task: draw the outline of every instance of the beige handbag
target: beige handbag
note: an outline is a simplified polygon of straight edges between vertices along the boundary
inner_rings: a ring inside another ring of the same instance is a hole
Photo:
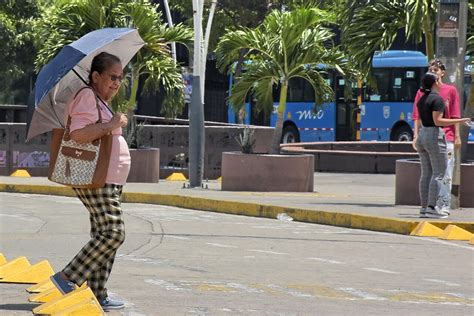
[[[69,115],[66,128],[53,129],[52,138],[48,179],[54,182],[68,186],[80,188],[91,188],[89,189],[101,188],[104,186],[107,174],[112,146],[112,135],[108,134],[90,143],[81,144],[74,141],[70,138],[70,130],[71,118]],[[102,117],[98,101],[96,96],[96,104],[99,116],[97,123],[102,123]]]

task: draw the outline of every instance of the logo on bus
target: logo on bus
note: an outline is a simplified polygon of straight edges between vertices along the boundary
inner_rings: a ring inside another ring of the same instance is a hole
[[[386,120],[387,119],[390,117],[390,106],[384,106],[383,109],[383,116]]]
[[[323,118],[324,114],[324,110],[320,110],[316,113],[314,113],[310,110],[305,110],[303,111],[298,111],[295,113],[299,116],[298,119],[299,120],[318,119],[320,119],[319,120]]]

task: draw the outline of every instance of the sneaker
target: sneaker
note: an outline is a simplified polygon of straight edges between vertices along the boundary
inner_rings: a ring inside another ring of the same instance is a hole
[[[124,308],[125,306],[124,302],[121,301],[116,299],[111,299],[110,297],[106,297],[100,301],[100,304],[102,308],[104,311],[111,310],[116,310]]]
[[[50,277],[50,278],[52,282],[56,287],[63,295],[71,292],[76,289],[76,287],[74,283],[70,281],[64,280],[61,276],[59,272]]]
[[[438,211],[448,214],[446,215],[450,215],[450,208],[445,206],[444,206],[440,209],[437,207],[435,208],[440,210]]]
[[[419,212],[420,216],[420,217],[424,218],[422,217],[427,217],[425,216],[426,212],[426,207],[421,207]]]
[[[442,211],[437,208],[433,208],[429,207],[426,210],[425,217],[430,218],[434,218],[438,219],[447,218],[449,214],[446,213]]]

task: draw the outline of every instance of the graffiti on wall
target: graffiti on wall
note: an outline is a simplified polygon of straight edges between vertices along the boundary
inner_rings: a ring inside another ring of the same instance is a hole
[[[47,168],[49,164],[49,153],[40,151],[27,152],[13,151],[12,156],[13,168]]]
[[[4,150],[0,150],[0,168],[5,168],[7,164],[7,152]]]

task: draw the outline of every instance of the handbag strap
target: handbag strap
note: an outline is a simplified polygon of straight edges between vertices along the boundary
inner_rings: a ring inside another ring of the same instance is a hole
[[[82,87],[76,94],[74,97],[74,100],[80,92],[85,89],[91,89],[93,92],[95,96],[96,103],[96,107],[98,111],[98,115],[99,119],[98,120],[96,123],[102,123],[102,116],[99,103],[98,97],[95,91],[92,87],[88,86],[84,87]],[[65,130],[66,130],[68,134],[69,132],[71,121],[71,117],[68,113],[68,118]]]

